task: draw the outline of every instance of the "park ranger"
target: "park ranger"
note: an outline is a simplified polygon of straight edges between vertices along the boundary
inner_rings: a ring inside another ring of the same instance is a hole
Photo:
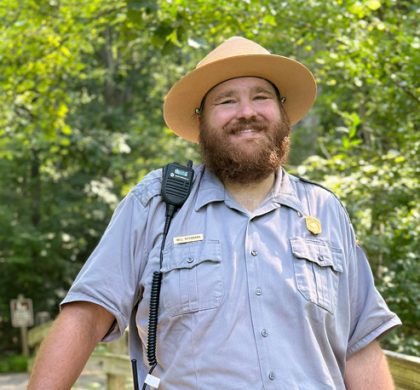
[[[288,174],[284,168],[289,148],[290,128],[307,114],[316,97],[316,83],[310,71],[297,61],[270,53],[255,42],[234,36],[214,49],[195,68],[172,87],[165,99],[163,113],[168,127],[185,140],[199,143],[204,163],[193,167],[174,166],[149,173],[121,202],[101,240],[81,271],[63,302],[61,312],[39,354],[30,383],[29,389],[68,389],[74,383],[97,342],[116,339],[130,325],[130,354],[136,361],[136,379],[141,383],[164,390],[187,389],[261,390],[298,389],[393,389],[392,381],[378,338],[401,322],[390,310],[375,288],[368,261],[357,243],[347,213],[334,194],[320,186]],[[170,179],[185,180],[189,187],[181,203],[168,212],[175,217],[166,225],[169,201],[162,193],[168,171]]]

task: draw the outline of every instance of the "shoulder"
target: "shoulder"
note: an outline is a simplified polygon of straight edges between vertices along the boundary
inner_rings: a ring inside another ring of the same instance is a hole
[[[291,182],[292,182],[295,188],[297,193],[306,198],[309,203],[322,205],[323,209],[326,205],[335,206],[340,212],[344,212],[347,219],[349,219],[348,213],[343,203],[337,194],[327,187],[319,183],[303,177],[294,175],[288,174]]]
[[[155,197],[160,195],[161,191],[162,175],[162,169],[157,169],[148,173],[129,193],[136,198],[145,208],[150,201],[150,200]]]
[[[330,236],[329,240],[334,243],[339,247],[347,248],[346,253],[350,255],[353,249],[352,248],[356,238],[350,216],[344,205],[337,195],[331,190],[323,185],[306,178],[291,175],[290,179],[301,202],[307,210],[309,215],[316,216],[321,222],[324,227],[326,232],[329,231]]]
[[[331,196],[335,198],[340,201],[339,198],[332,190],[325,186],[319,183],[303,177],[294,175],[290,175],[295,182],[299,185],[304,187],[310,190],[326,196]]]
[[[162,168],[159,168],[148,173],[136,186],[132,188],[128,195],[133,197],[140,202],[143,207],[147,207],[147,206],[152,199],[161,195],[162,179]],[[197,178],[201,177],[204,170],[204,168],[202,164],[198,165],[194,165],[194,177],[193,182],[197,183]]]
[[[325,186],[319,183],[303,177],[287,173],[290,181],[295,188],[296,189],[300,190],[304,189],[307,193],[315,194],[322,197],[331,197],[336,199],[339,201],[338,197],[332,190]]]

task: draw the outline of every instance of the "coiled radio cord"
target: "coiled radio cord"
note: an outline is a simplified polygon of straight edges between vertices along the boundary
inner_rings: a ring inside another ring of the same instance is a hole
[[[154,271],[153,276],[151,290],[150,304],[149,321],[148,328],[147,351],[147,358],[151,369],[150,374],[157,364],[156,355],[157,329],[159,300],[162,275],[160,271]]]
[[[147,339],[147,357],[150,368],[149,375],[151,374],[157,365],[156,352],[157,335],[158,313],[160,294],[162,275],[161,271],[154,271],[152,280],[150,300],[149,311],[148,338]],[[163,232],[160,254],[160,269],[162,268],[163,262],[163,255],[166,239],[172,219],[176,209],[173,205],[167,205],[165,224]],[[142,390],[146,390],[147,383],[143,383]]]
[[[161,193],[162,201],[166,204],[165,221],[165,225],[163,230],[161,247],[160,252],[160,264],[159,271],[154,271],[152,280],[149,310],[149,318],[147,344],[147,357],[150,368],[143,385],[142,390],[146,390],[147,384],[151,387],[158,388],[160,380],[151,374],[157,365],[156,352],[158,315],[160,291],[161,287],[162,275],[161,271],[163,264],[163,255],[165,243],[171,222],[176,210],[184,204],[188,197],[192,188],[194,173],[192,161],[190,159],[185,167],[176,163],[172,163],[165,166],[162,171],[162,182]],[[134,358],[132,361],[134,380],[134,389],[138,390],[137,366]]]

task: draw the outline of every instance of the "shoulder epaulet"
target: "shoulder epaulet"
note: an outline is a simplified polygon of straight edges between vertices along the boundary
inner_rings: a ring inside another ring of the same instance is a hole
[[[294,175],[299,179],[299,180],[305,183],[311,184],[322,188],[332,194],[338,199],[339,199],[338,197],[332,190],[325,186],[317,182],[312,181],[306,178],[299,176]]]
[[[296,176],[301,182],[314,185],[319,187],[325,190],[334,196],[335,200],[336,199],[343,209],[349,220],[350,222],[350,217],[347,210],[345,206],[337,194],[327,187],[323,186],[323,185],[305,178],[298,176]]]
[[[139,200],[141,204],[145,207],[152,198],[156,196],[160,195],[161,191],[162,173],[162,169],[158,169],[148,173],[131,191],[135,197]]]

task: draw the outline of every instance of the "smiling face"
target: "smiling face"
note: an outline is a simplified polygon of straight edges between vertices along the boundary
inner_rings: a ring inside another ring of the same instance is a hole
[[[253,145],[252,141],[268,135],[262,128],[264,123],[278,123],[281,118],[278,99],[274,87],[267,81],[263,79],[254,77],[243,77],[226,81],[216,86],[207,94],[203,108],[204,115],[203,120],[211,125],[214,131],[222,132],[231,139],[232,142],[241,142],[244,146],[249,145]]]
[[[209,91],[205,99],[202,113],[200,117],[200,142],[204,163],[211,170],[223,181],[228,180],[240,183],[248,183],[260,181],[272,173],[285,161],[288,150],[290,128],[286,114],[279,101],[274,87],[266,80],[254,77],[242,77],[223,82]]]

